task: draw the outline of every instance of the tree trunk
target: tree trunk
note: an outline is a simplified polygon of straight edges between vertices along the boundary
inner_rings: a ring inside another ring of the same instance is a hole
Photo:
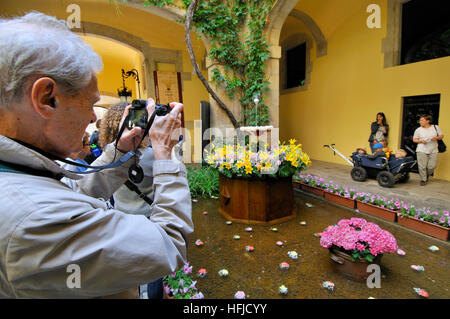
[[[219,97],[210,86],[207,80],[206,80],[201,72],[197,63],[192,45],[190,34],[192,21],[194,12],[197,5],[197,0],[193,0],[188,7],[185,25],[185,40],[187,45],[188,51],[192,65],[196,74],[203,84],[209,93],[218,104],[219,107],[224,110],[235,128],[239,128],[240,126],[237,121],[230,109],[226,105]]]

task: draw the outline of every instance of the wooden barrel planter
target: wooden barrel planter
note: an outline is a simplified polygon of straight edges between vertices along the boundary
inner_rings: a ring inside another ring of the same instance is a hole
[[[396,222],[397,220],[397,213],[394,211],[384,208],[370,204],[361,202],[362,201],[356,201],[356,206],[359,211],[378,217],[392,222]]]
[[[265,224],[272,224],[282,222],[294,218],[296,214],[296,210],[293,193],[292,182],[292,178],[276,179],[266,179],[268,180],[254,179],[230,178],[220,175],[219,179],[220,195],[220,205],[219,212],[225,217],[230,220],[238,222],[256,224],[260,223]]]
[[[398,224],[426,234],[439,239],[447,241],[449,239],[450,228],[443,227],[443,226],[413,218],[406,216],[400,215],[398,218]]]
[[[343,196],[335,194],[325,191],[324,194],[324,198],[327,200],[340,205],[354,209],[355,207],[355,200],[351,198],[347,198]]]

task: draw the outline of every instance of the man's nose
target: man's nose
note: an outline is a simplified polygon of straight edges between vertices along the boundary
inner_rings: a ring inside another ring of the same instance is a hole
[[[90,123],[93,124],[91,123],[96,123],[97,119],[97,117],[94,110],[92,111],[92,115]]]

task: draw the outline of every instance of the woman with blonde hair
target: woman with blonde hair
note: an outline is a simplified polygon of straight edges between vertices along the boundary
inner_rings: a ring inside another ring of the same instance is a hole
[[[126,102],[118,102],[110,107],[103,117],[100,124],[98,142],[102,150],[108,144],[115,142],[119,132],[120,127],[119,126],[121,118],[126,108],[129,104]],[[140,147],[147,147],[148,145],[145,138]]]
[[[141,183],[136,186],[129,180],[114,193],[110,201],[114,208],[126,213],[144,215],[149,218],[151,214],[150,204],[154,199],[153,176],[153,163],[155,159],[152,150],[149,146],[148,138],[145,138],[139,147],[141,155],[139,164],[144,171],[144,177]],[[102,119],[99,131],[99,143],[102,148],[108,144],[115,142],[119,132],[120,121],[128,103],[124,102],[120,102],[115,104],[107,111]],[[154,282],[140,287],[140,291],[141,299],[144,295],[143,292],[146,292],[148,299],[161,299],[163,295],[162,279],[159,279]],[[142,195],[137,195],[139,191]],[[137,187],[138,192],[134,191]]]
[[[128,102],[119,102],[110,107],[103,117],[99,131],[99,143],[102,148],[116,140],[120,129],[120,121],[125,110],[128,105]],[[132,214],[142,214],[146,216],[150,216],[150,207],[147,202],[143,201],[134,191],[132,191],[124,184],[114,193],[112,203],[114,204],[115,208]],[[152,149],[149,147],[148,137],[143,140],[139,147],[139,150],[142,155],[139,162],[144,172],[144,180],[139,185],[139,190],[150,198],[151,202],[153,199],[153,170],[152,170],[154,158]]]

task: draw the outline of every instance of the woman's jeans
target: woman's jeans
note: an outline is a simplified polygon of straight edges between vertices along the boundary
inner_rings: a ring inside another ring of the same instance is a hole
[[[428,154],[421,152],[417,152],[417,157],[419,174],[422,181],[426,182],[428,178],[428,177],[432,175],[437,165],[438,153],[434,153]]]
[[[148,283],[147,288],[148,298],[151,299],[163,299],[163,279],[161,278],[151,283]]]
[[[143,299],[163,299],[163,280],[162,278],[150,283],[149,283],[145,285],[141,285],[140,288],[140,298]],[[145,293],[147,294],[147,298],[145,298]]]

